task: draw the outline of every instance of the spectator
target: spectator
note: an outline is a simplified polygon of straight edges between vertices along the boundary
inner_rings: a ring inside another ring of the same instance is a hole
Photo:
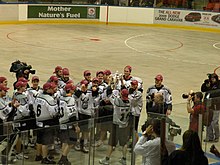
[[[190,122],[189,129],[193,131],[198,132],[199,118],[199,114],[201,114],[205,111],[205,107],[202,101],[203,97],[203,96],[202,92],[197,92],[194,94],[189,94],[187,100],[187,112],[190,113]],[[193,102],[193,106],[191,105]]]
[[[206,92],[211,90],[220,89],[220,82],[218,78],[218,74],[217,76],[214,72],[213,74],[208,74],[208,79],[205,80],[201,87],[201,91],[204,92]]]
[[[218,97],[216,98],[210,98],[211,102],[211,107],[210,105],[209,109],[213,110],[213,115],[211,123],[207,128],[207,139],[206,137],[205,142],[209,142],[213,141],[218,142],[219,140],[219,112],[220,108],[219,103],[219,99]],[[220,88],[220,82],[217,75],[214,73],[208,75],[209,79],[206,79],[203,84],[202,83],[201,90],[202,92],[206,92],[205,96],[207,96],[207,93],[215,90],[219,90]]]
[[[148,112],[150,113],[165,114],[166,114],[168,108],[167,104],[162,101],[164,100],[163,97],[162,93],[157,93],[155,94],[154,94],[153,98],[152,98],[154,102],[154,105],[153,106],[149,106]],[[147,115],[151,116],[153,115],[149,114]]]
[[[203,149],[202,151],[201,145],[197,132],[191,130],[187,130],[183,135],[183,144],[181,148],[180,149],[173,152],[171,154],[168,158],[168,165],[204,165],[208,165],[208,160],[204,154]]]
[[[134,151],[137,154],[142,155],[142,165],[160,165],[161,163],[159,158],[161,145],[161,140],[160,136],[161,132],[161,123],[159,119],[153,119],[152,124],[153,125],[149,125],[143,133],[142,135],[143,135],[139,140],[135,146]],[[173,152],[175,149],[175,145],[173,142],[166,140],[165,143],[165,145],[169,153]],[[154,139],[152,140],[148,140],[148,136],[154,136]]]

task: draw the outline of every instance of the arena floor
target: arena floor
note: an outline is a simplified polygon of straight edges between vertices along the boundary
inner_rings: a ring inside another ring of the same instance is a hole
[[[48,80],[57,65],[69,68],[71,76],[75,83],[79,82],[82,79],[84,70],[91,70],[94,77],[97,70],[102,70],[109,69],[113,72],[119,71],[121,74],[125,65],[132,65],[132,75],[139,77],[144,81],[144,99],[146,90],[150,85],[154,84],[154,78],[156,74],[161,73],[164,77],[164,84],[168,86],[172,91],[174,107],[171,117],[177,124],[181,126],[183,131],[187,129],[189,121],[189,116],[186,110],[186,100],[182,99],[181,95],[191,90],[199,91],[202,83],[207,77],[207,73],[213,73],[214,69],[220,65],[219,54],[220,56],[220,32],[214,32],[202,31],[194,28],[190,29],[167,28],[151,26],[135,26],[88,24],[76,24],[26,24],[0,25],[1,65],[1,76],[7,77],[11,88],[16,76],[8,71],[13,61],[18,60],[24,61],[33,66],[37,71],[36,75],[40,76],[41,85]],[[210,164],[220,161],[220,160],[208,153],[211,143],[206,144],[208,145],[203,144],[204,149],[206,149],[209,157]],[[72,159],[79,162],[74,164],[86,164],[87,156],[80,154]],[[146,119],[145,107],[141,116],[140,126]],[[99,159],[103,157],[105,152],[97,152],[95,162]],[[30,159],[24,163],[26,164],[34,163],[32,149]],[[181,135],[175,138],[175,143],[181,145]],[[141,159],[138,156],[136,164],[140,164]],[[118,151],[112,156],[119,158]],[[214,144],[220,149],[220,142]]]

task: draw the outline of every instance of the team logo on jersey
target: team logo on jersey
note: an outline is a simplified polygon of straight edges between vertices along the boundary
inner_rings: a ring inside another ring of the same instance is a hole
[[[92,7],[88,7],[87,10],[87,17],[90,18],[96,18],[96,8]]]

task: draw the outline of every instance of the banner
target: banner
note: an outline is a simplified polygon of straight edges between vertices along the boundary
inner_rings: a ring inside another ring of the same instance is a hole
[[[169,24],[188,25],[193,26],[210,27],[214,27],[219,28],[220,26],[220,14],[218,13],[205,12],[195,11],[181,10],[163,9],[155,9],[154,16],[154,23],[157,24]]]
[[[61,6],[55,5],[28,5],[28,18],[50,19],[99,19],[99,17],[100,7],[92,6],[67,6],[59,5]]]

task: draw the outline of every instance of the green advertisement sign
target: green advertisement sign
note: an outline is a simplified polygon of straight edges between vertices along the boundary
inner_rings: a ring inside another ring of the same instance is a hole
[[[100,8],[95,6],[65,6],[43,5],[29,5],[28,8],[28,18],[34,18],[53,19],[99,19],[99,16]]]

